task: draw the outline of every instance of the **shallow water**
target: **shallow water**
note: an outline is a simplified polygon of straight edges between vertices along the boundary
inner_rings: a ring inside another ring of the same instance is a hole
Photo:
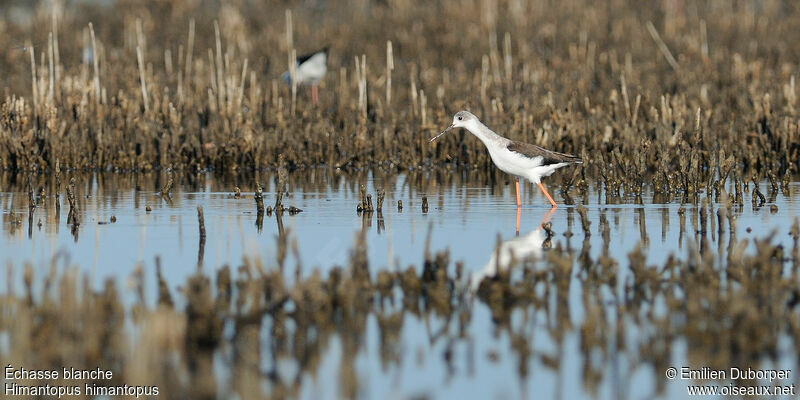
[[[33,225],[28,224],[28,195],[24,190],[0,193],[4,219],[0,253],[5,260],[32,262],[34,266],[48,265],[56,254],[89,271],[99,285],[105,278],[120,278],[130,273],[138,262],[151,266],[157,255],[167,267],[167,281],[183,282],[198,263],[199,235],[196,207],[203,205],[207,235],[202,263],[208,268],[239,264],[243,257],[261,257],[267,265],[275,264],[276,239],[280,233],[297,243],[303,273],[347,263],[356,234],[363,229],[367,232],[368,255],[372,270],[420,265],[430,231],[430,250],[449,249],[452,261],[463,261],[467,271],[476,271],[487,263],[498,242],[515,238],[516,210],[513,185],[508,182],[489,184],[464,178],[441,184],[435,175],[375,177],[370,174],[357,177],[321,170],[294,175],[283,203],[305,210],[297,215],[265,216],[261,229],[256,224],[256,209],[250,185],[241,185],[242,197],[233,197],[235,182],[208,174],[173,190],[170,199],[161,197],[157,188],[164,183],[164,176],[87,176],[83,186],[78,185],[80,226],[76,236],[64,222],[69,208],[65,196],[42,198],[33,215]],[[663,260],[668,254],[682,255],[684,246],[694,244],[703,238],[718,242],[716,203],[709,209],[704,236],[700,231],[700,206],[682,203],[679,196],[654,202],[652,196],[642,196],[640,205],[634,196],[606,199],[595,185],[590,185],[586,197],[572,199],[585,207],[591,234],[588,238],[593,258],[602,251],[601,214],[609,222],[609,255],[623,259],[640,241],[645,244],[649,263]],[[537,230],[544,221],[552,222],[553,246],[581,249],[585,242],[576,205],[561,205],[552,212],[540,190],[527,184],[523,186],[523,207],[520,214],[520,236]],[[761,238],[775,229],[779,234],[776,239],[790,246],[787,234],[798,207],[796,199],[778,193],[764,206],[754,211],[746,194],[745,204],[737,213],[737,238]],[[382,213],[360,214],[356,210],[362,183],[376,203],[376,187],[387,191]],[[274,204],[272,175],[260,177],[265,186],[265,206]],[[290,252],[285,263],[294,268],[298,262]],[[20,225],[10,223],[9,212],[13,209]],[[421,211],[423,196],[428,198],[428,212]],[[789,185],[796,192],[800,181]],[[403,209],[398,211],[397,200],[403,201]],[[772,204],[778,207],[775,213],[769,211]],[[56,210],[55,203],[60,202],[60,214]],[[727,240],[727,225],[722,236]],[[766,182],[760,188],[766,193]],[[112,215],[116,223],[108,223]]]
[[[571,198],[586,210],[590,236],[585,234],[577,205],[561,205],[552,212],[544,196],[530,184],[524,185],[518,237],[513,183],[496,176],[478,176],[468,172],[385,176],[378,174],[347,175],[326,169],[292,173],[284,203],[304,210],[297,215],[266,216],[258,227],[252,182],[263,182],[267,206],[274,202],[274,175],[266,173],[253,176],[179,175],[169,200],[159,195],[158,189],[167,180],[164,174],[116,175],[76,175],[80,225],[75,232],[65,223],[69,206],[63,193],[59,199],[47,191],[29,220],[27,181],[19,176],[7,177],[0,199],[3,215],[0,260],[17,266],[31,262],[37,276],[46,275],[54,259],[60,268],[74,264],[88,274],[98,289],[107,278],[127,280],[141,264],[146,270],[148,299],[154,302],[155,284],[152,271],[156,257],[160,257],[166,282],[176,290],[199,268],[210,272],[226,264],[237,267],[244,257],[262,260],[267,268],[279,268],[276,258],[279,236],[296,245],[299,258],[290,249],[283,268],[306,277],[317,269],[326,273],[335,265],[347,265],[357,233],[365,231],[370,272],[423,265],[425,250],[449,249],[451,260],[463,263],[464,271],[476,277],[511,250],[515,256],[544,257],[550,250],[542,249],[544,222],[551,222],[553,234],[548,247],[587,253],[596,259],[608,247],[608,255],[619,262],[618,288],[630,277],[626,267],[628,254],[642,243],[649,264],[661,264],[670,254],[685,258],[688,249],[701,246],[711,249],[719,261],[725,260],[730,235],[728,226],[717,229],[718,203],[682,204],[680,197],[654,199],[653,195],[608,198],[596,184],[590,183],[586,196]],[[496,329],[489,307],[476,301],[467,328],[468,338],[456,341],[439,338],[435,332],[455,330],[442,320],[405,315],[400,332],[399,361],[385,365],[378,352],[381,348],[379,327],[374,315],[368,317],[366,335],[354,362],[360,390],[365,398],[405,398],[422,394],[437,398],[583,398],[595,394],[601,398],[647,398],[656,395],[656,382],[663,380],[663,372],[648,365],[613,357],[597,385],[580,384],[586,359],[593,356],[581,351],[580,332],[568,331],[557,339],[546,332],[547,315],[514,313],[511,322],[537,356],[529,359],[522,374],[509,330]],[[775,231],[773,242],[791,248],[790,227],[797,214],[797,196],[768,192],[768,182],[760,187],[769,200],[765,206],[753,209],[748,191],[743,207],[736,208],[736,239],[760,239]],[[343,349],[339,340],[332,340],[317,371],[303,377],[301,398],[335,398]],[[382,213],[356,213],[360,184],[375,198],[378,188],[387,191]],[[581,298],[582,281],[572,276],[567,297],[569,314],[576,324],[587,317]],[[685,398],[685,382],[670,381],[662,395],[667,398]],[[686,365],[686,346],[679,337],[674,343],[672,365]],[[196,206],[203,206],[207,237],[201,253]],[[53,177],[38,177],[30,185],[36,189],[51,186]],[[297,368],[290,358],[284,364],[264,368],[287,372]],[[221,360],[215,363],[220,381],[230,375]],[[564,201],[555,182],[550,189],[559,204]],[[796,365],[794,357],[778,355],[776,361]],[[241,199],[232,196],[235,185],[242,189]],[[797,193],[800,183],[790,183],[790,193]],[[422,211],[423,196],[428,199],[428,211]],[[502,243],[500,254],[494,253],[498,243]],[[602,235],[607,220],[608,236]]]

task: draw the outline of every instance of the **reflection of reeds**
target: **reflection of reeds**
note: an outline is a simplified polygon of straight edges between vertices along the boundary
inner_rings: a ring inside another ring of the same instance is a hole
[[[72,177],[66,189],[67,193],[67,197],[70,207],[67,218],[67,224],[71,225],[71,231],[75,240],[77,243],[79,231],[78,228],[80,224],[80,220],[78,208],[75,191],[75,179],[76,178]]]

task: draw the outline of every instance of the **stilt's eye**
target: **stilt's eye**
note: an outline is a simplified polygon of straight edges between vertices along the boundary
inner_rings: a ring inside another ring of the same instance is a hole
[[[456,117],[459,119],[457,120],[463,120],[463,117],[461,116]]]

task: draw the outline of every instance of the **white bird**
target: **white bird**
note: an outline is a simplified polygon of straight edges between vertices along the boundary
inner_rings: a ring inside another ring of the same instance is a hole
[[[514,261],[519,261],[527,259],[537,259],[541,257],[542,253],[543,244],[546,239],[546,236],[541,227],[535,229],[524,235],[515,237],[501,243],[499,247],[493,250],[489,260],[485,266],[479,271],[470,277],[470,292],[476,293],[483,279],[496,277],[498,271],[508,269]]]
[[[295,62],[295,75],[296,83],[300,85],[311,85],[312,89],[312,100],[315,105],[318,101],[318,84],[324,77],[327,71],[327,59],[328,47],[322,49],[305,55],[297,57]],[[288,70],[281,76],[287,84],[291,84],[291,77]]]
[[[520,208],[517,208],[517,236],[501,243],[491,254],[490,259],[484,267],[475,274],[470,276],[469,289],[472,294],[476,293],[482,281],[487,278],[492,278],[496,276],[499,270],[506,270],[516,261],[541,258],[548,236],[544,231],[544,227],[550,217],[555,211],[555,207],[553,207],[543,216],[542,220],[537,228],[520,237],[519,234],[519,226]]]
[[[570,165],[583,163],[580,158],[572,155],[550,151],[535,145],[508,139],[497,134],[486,126],[474,115],[467,111],[461,111],[455,114],[452,124],[440,134],[430,140],[430,143],[454,128],[463,127],[483,142],[487,149],[494,164],[501,170],[516,177],[516,196],[517,208],[521,207],[519,187],[519,177],[525,178],[538,185],[554,208],[558,206],[541,183],[541,178],[552,175],[555,170]]]

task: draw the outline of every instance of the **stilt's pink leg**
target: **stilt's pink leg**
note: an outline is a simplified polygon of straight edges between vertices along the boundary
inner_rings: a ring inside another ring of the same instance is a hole
[[[550,195],[541,183],[540,181],[538,184],[539,187],[546,196],[550,202],[553,207],[557,207],[557,205]]]

